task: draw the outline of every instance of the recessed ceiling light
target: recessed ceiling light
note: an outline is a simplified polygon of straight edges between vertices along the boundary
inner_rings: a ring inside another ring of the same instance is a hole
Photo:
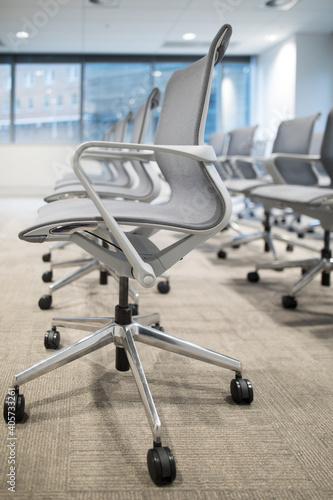
[[[28,36],[30,36],[28,32],[24,31],[20,31],[16,33],[16,37],[22,39],[26,39],[30,37]]]
[[[196,38],[196,34],[195,33],[191,33],[189,32],[182,35],[183,40],[194,40]]]
[[[298,1],[299,0],[264,0],[262,4],[263,9],[264,8],[270,8],[280,10],[287,10],[294,6]]]
[[[266,41],[273,42],[277,40],[278,38],[278,36],[274,34],[269,34],[271,35],[266,35],[264,38]]]

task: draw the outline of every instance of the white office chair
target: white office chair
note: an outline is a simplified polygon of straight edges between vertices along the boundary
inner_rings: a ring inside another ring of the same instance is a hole
[[[160,330],[158,314],[134,317],[128,305],[128,279],[134,277],[144,288],[153,286],[157,277],[196,247],[221,230],[227,223],[231,214],[231,200],[212,162],[216,159],[213,149],[203,142],[213,68],[223,57],[231,35],[231,27],[225,24],[217,33],[206,56],[173,74],[166,87],[163,104],[153,145],[126,144],[127,148],[134,152],[123,152],[123,157],[155,159],[171,187],[172,196],[165,204],[155,205],[132,201],[106,200],[100,198],[82,168],[80,160],[86,150],[95,147],[124,148],[124,144],[93,142],[82,144],[76,151],[73,162],[74,169],[91,198],[62,200],[45,205],[40,209],[35,224],[19,234],[24,241],[39,242],[66,239],[74,242],[110,267],[120,276],[119,299],[114,318],[82,320],[73,325],[73,321],[62,318],[58,324],[90,330],[97,327],[96,331],[14,375],[15,406],[10,406],[10,395],[5,398],[4,415],[8,419],[9,407],[15,413],[17,422],[22,419],[24,412],[24,395],[19,393],[19,386],[108,344],[113,343],[116,348],[116,369],[123,371],[131,368],[152,431],[153,447],[148,451],[147,460],[150,477],[158,485],[172,482],[176,476],[175,460],[170,449],[162,444],[161,425],[136,348],[136,341],[231,370],[236,373],[231,382],[231,396],[236,403],[251,404],[253,397],[252,383],[242,377],[242,367],[239,361],[167,334]],[[183,234],[181,239],[161,249],[148,238],[156,229]],[[102,239],[106,245],[99,245],[97,240],[90,240],[87,233]],[[135,227],[125,233],[125,226]]]

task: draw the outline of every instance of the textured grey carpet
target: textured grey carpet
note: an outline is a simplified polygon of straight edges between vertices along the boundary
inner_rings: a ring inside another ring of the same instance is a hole
[[[218,260],[215,255],[220,243],[232,236],[229,231],[214,238],[188,256],[171,270],[171,292],[162,296],[155,290],[142,290],[134,283],[140,294],[140,312],[160,311],[163,329],[180,337],[241,360],[245,376],[253,382],[254,402],[250,407],[233,405],[229,393],[231,372],[140,344],[138,348],[163,427],[163,444],[172,448],[177,464],[177,479],[171,486],[158,490],[151,481],[146,468],[146,454],[153,442],[143,408],[131,374],[117,372],[114,367],[114,346],[108,346],[25,385],[22,389],[26,399],[26,418],[15,428],[16,494],[7,491],[8,457],[8,429],[4,421],[0,427],[0,498],[32,499],[116,499],[122,500],[153,499],[266,500],[333,499],[333,455],[332,450],[333,392],[333,326],[332,289],[321,287],[318,280],[300,292],[298,310],[286,311],[280,305],[280,297],[299,276],[299,270],[263,273],[259,284],[249,284],[245,277],[257,260],[270,258],[262,253],[262,243],[254,243],[238,250],[230,250],[228,260]],[[47,285],[41,281],[41,274],[49,267],[40,259],[48,246],[20,242],[16,234],[33,221],[39,200],[0,200],[1,398],[5,395],[15,372],[44,357],[43,337],[53,315],[112,315],[117,298],[116,286],[111,279],[105,287],[98,285],[98,274],[94,273],[56,293],[53,310],[41,311],[37,304],[39,297],[47,291]],[[62,344],[67,344],[83,336],[81,332],[67,330],[62,332]],[[312,254],[297,248],[293,254],[287,254],[279,243],[278,250],[287,258]],[[81,252],[73,248],[59,252],[55,259],[63,259]],[[57,270],[56,277],[64,275],[64,270]]]

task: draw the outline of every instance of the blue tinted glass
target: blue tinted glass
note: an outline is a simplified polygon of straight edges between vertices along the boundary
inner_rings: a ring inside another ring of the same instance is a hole
[[[150,63],[88,63],[85,65],[84,82],[83,127],[84,140],[98,140],[102,139],[105,132],[114,122],[125,116],[130,110],[135,114],[138,109],[146,100],[151,90]],[[129,127],[127,140],[130,137],[131,127]]]
[[[15,141],[22,143],[58,143],[79,142],[80,137],[81,66],[77,64],[40,64],[16,64],[14,120]]]

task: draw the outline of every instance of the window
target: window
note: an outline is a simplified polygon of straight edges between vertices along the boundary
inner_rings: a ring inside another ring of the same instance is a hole
[[[27,111],[30,113],[32,113],[34,109],[33,99],[30,96],[27,101]]]
[[[103,136],[107,128],[114,122],[125,116],[131,110],[134,114],[147,98],[151,90],[150,67],[150,63],[86,63],[85,68],[84,93],[83,114],[83,128],[84,140],[100,140]],[[127,139],[130,137],[131,127],[129,127]]]
[[[28,72],[24,74],[24,87],[27,88],[32,88],[34,85],[34,76],[32,72]]]
[[[50,108],[50,99],[49,95],[45,95],[44,98],[43,105],[43,109],[44,111],[48,111]]]
[[[53,85],[55,81],[55,71],[52,69],[46,69],[44,75],[44,81],[45,85]]]
[[[161,90],[161,104],[167,82],[174,71],[188,65],[195,59],[191,56],[186,57],[172,56],[146,56],[139,59],[125,56],[106,61],[100,56],[52,56],[53,63],[49,63],[50,57],[36,56],[20,56],[19,60],[29,62],[16,62],[16,55],[4,57],[0,56],[0,107],[0,142],[14,141],[20,143],[63,143],[102,139],[105,131],[113,123],[123,117],[130,111],[135,115],[141,104],[145,102],[152,88],[157,87]],[[250,111],[250,88],[252,65],[249,57],[227,58],[214,69],[204,140],[208,142],[211,132],[226,131],[249,125]],[[153,141],[160,110],[159,105],[153,112],[148,127],[146,141]],[[12,88],[12,63],[15,76],[15,89]],[[126,140],[130,140],[132,123],[128,128]],[[12,106],[14,95],[16,100]]]
[[[74,82],[68,83],[67,75],[71,73],[80,75],[81,64],[47,63],[17,63],[16,68],[16,79],[15,92],[16,98],[22,102],[22,112],[15,110],[14,122],[15,138],[16,142],[44,143],[49,142],[55,143],[80,142],[80,111],[78,106],[74,109],[71,104],[72,94],[76,94],[79,101],[80,93],[80,77]],[[32,74],[34,78],[34,88],[27,88],[21,84],[22,80],[21,75]]]
[[[11,64],[0,64],[0,82],[2,82],[2,89],[0,86],[0,143],[8,143],[10,140],[10,110],[11,88]]]
[[[71,104],[73,108],[77,107],[78,105],[78,94],[74,93],[73,95],[72,93],[71,100]]]
[[[21,112],[21,104],[20,100],[16,99],[15,100],[15,105],[14,110],[15,114],[20,114]]]
[[[57,98],[57,109],[62,109],[63,107],[63,97],[62,95],[58,95]]]

